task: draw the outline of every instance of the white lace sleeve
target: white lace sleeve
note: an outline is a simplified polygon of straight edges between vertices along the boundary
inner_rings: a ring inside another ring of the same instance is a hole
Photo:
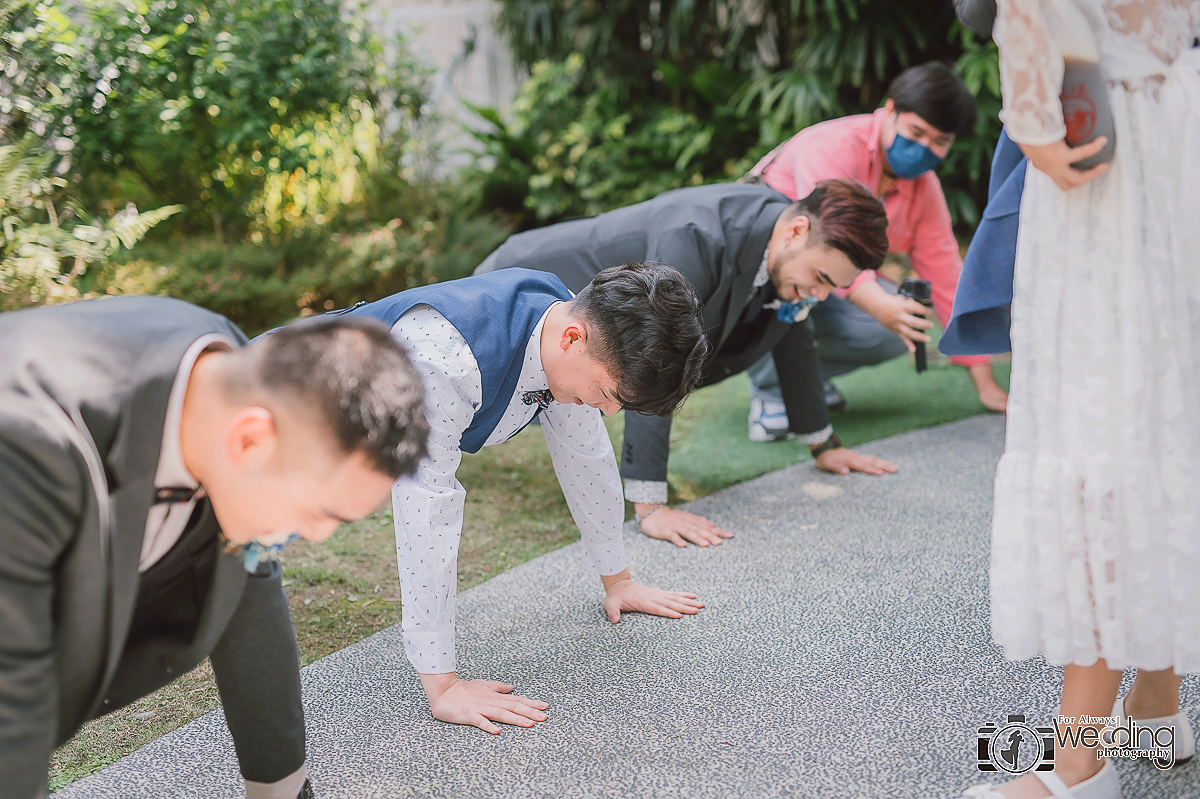
[[[1060,97],[1063,75],[1063,59],[1054,35],[1059,18],[1053,3],[1072,0],[999,0],[995,34],[999,50],[999,61],[1003,100],[1002,120],[1011,139],[1020,144],[1043,145],[1062,140],[1066,134]]]

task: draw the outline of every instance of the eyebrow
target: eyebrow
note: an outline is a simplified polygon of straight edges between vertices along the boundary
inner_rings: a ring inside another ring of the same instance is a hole
[[[840,289],[848,289],[854,284],[852,283],[845,286],[839,286],[826,274],[822,271],[818,271],[817,273],[820,280],[832,287]]]
[[[917,123],[912,123],[912,132],[919,136],[928,134],[932,139],[940,143],[945,143],[953,140],[953,135],[936,130]]]

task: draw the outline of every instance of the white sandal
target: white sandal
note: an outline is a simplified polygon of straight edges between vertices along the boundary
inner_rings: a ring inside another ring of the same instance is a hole
[[[1138,727],[1156,730],[1167,727],[1174,727],[1174,742],[1175,758],[1174,763],[1178,765],[1191,759],[1195,753],[1195,740],[1193,731],[1187,716],[1182,711],[1173,716],[1147,719],[1134,719]],[[1122,722],[1127,717],[1124,711],[1124,697],[1118,697],[1111,714]],[[1111,736],[1106,736],[1106,743],[1111,744]],[[1140,742],[1135,741],[1130,745],[1139,746]]]
[[[1072,787],[1068,787],[1053,771],[1033,773],[1051,793],[1053,799],[1121,799],[1120,785],[1115,767],[1106,759],[1100,771],[1092,777]],[[962,799],[1006,799],[990,782],[967,789]]]

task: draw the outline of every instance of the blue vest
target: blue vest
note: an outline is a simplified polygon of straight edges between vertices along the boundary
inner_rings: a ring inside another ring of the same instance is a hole
[[[391,327],[409,310],[420,304],[428,305],[445,317],[465,339],[481,370],[482,403],[461,439],[460,450],[470,453],[478,452],[499,423],[515,392],[529,339],[538,321],[554,302],[572,299],[572,295],[556,275],[519,267],[408,290],[378,301],[355,307],[345,313],[372,317]]]

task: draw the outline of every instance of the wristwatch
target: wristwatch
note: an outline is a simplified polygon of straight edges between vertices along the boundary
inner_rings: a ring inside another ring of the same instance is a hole
[[[811,453],[814,460],[818,458],[822,454],[827,451],[841,447],[842,445],[835,432],[824,442],[811,449]]]

